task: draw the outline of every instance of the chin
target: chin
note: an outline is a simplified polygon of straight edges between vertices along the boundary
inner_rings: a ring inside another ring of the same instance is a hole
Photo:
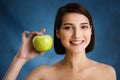
[[[72,50],[68,52],[75,53],[85,53],[85,49],[80,50],[82,49],[69,49]]]

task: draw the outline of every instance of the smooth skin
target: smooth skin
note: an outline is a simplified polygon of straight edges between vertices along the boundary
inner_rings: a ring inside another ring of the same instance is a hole
[[[88,45],[91,39],[92,32],[90,24],[88,18],[81,14],[75,13],[69,13],[63,16],[63,21],[61,26],[60,31],[56,30],[56,34],[59,39],[61,39],[61,43],[62,43],[66,50],[66,53],[64,59],[57,63],[51,66],[49,66],[43,65],[36,68],[27,76],[25,80],[116,80],[116,74],[114,68],[108,65],[97,62],[90,59],[86,57],[85,49]],[[45,52],[37,53],[33,50],[34,51],[30,51],[32,50],[31,46],[29,49],[25,47],[28,47],[29,43],[31,43],[31,36],[30,38],[26,38],[25,36],[26,32],[23,33],[23,38],[21,47],[17,55],[14,59],[12,64],[3,80],[16,80],[17,75],[14,74],[18,74],[23,65],[29,60],[35,57],[36,56],[43,54]],[[46,30],[42,30],[42,35],[45,31]],[[17,69],[17,65],[21,66]],[[29,35],[32,36],[32,35],[33,34]],[[9,78],[12,77],[12,79]]]

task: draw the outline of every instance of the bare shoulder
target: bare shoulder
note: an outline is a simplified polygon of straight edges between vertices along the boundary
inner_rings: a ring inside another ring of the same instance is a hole
[[[104,76],[106,80],[116,80],[116,74],[115,70],[112,66],[105,64],[97,62],[94,61],[96,68],[96,69],[103,78]]]
[[[48,73],[51,73],[52,69],[52,67],[51,66],[41,65],[43,66],[39,66],[31,71],[31,73],[27,76],[25,80],[38,80],[42,78],[43,76],[47,76]]]
[[[98,65],[97,65],[99,69],[103,71],[103,72],[107,72],[108,74],[108,71],[111,75],[111,73],[114,74],[115,73],[115,69],[111,66],[107,64],[97,62]]]

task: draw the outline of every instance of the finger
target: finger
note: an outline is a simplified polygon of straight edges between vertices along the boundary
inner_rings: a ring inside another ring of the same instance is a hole
[[[39,32],[32,32],[29,37],[29,38],[33,38],[34,36],[39,35]]]
[[[46,31],[45,27],[44,29],[42,29],[39,33],[39,35],[43,35]]]
[[[40,52],[37,52],[38,56],[40,56],[44,54],[46,52],[44,51]]]
[[[24,31],[22,34],[22,38],[25,39],[26,38],[26,34],[30,34],[30,32],[28,31]]]

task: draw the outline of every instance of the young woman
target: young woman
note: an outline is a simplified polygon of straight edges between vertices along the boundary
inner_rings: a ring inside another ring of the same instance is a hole
[[[54,47],[57,54],[65,54],[65,55],[64,59],[57,63],[51,66],[44,65],[36,68],[27,76],[25,80],[116,80],[116,76],[114,68],[108,65],[97,62],[87,58],[86,54],[91,51],[93,50],[95,41],[94,30],[93,25],[92,18],[88,10],[84,7],[77,3],[70,3],[66,5],[59,8],[58,12],[56,16],[55,22],[54,37]],[[29,60],[41,55],[45,53],[46,52],[38,52],[34,50],[32,43],[32,39],[35,35],[39,35],[44,34],[45,30],[44,28],[41,32],[35,32],[29,33],[31,32],[26,31],[22,33],[22,41],[21,46],[19,50],[17,55],[15,56],[11,65],[3,79],[4,80],[16,80],[17,77],[23,65]],[[26,34],[29,34],[29,36],[27,39]]]

